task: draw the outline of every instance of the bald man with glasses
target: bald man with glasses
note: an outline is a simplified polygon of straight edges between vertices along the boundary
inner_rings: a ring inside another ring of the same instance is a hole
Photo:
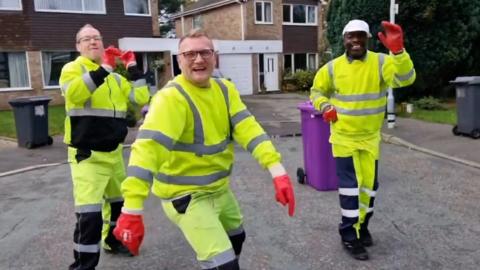
[[[81,56],[62,67],[60,83],[65,102],[66,113],[64,142],[68,145],[68,159],[72,176],[76,221],[74,235],[74,261],[69,268],[77,270],[94,269],[99,261],[103,227],[103,247],[107,252],[132,256],[125,247],[112,235],[124,201],[121,195],[120,185],[126,176],[122,150],[122,144],[127,134],[127,124],[126,119],[127,103],[142,105],[149,101],[149,91],[145,81],[136,66],[135,56],[132,51],[123,52],[114,47],[104,48],[101,33],[91,25],[87,24],[80,29],[76,36],[76,47]],[[128,72],[128,79],[114,72],[117,59],[121,60]]]

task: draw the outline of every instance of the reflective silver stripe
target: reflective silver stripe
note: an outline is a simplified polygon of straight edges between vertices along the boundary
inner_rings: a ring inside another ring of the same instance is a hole
[[[92,94],[97,88],[96,84],[95,84],[90,75],[91,74],[87,72],[82,75],[82,79],[86,85],[88,89]]]
[[[107,117],[122,118],[126,118],[126,112],[119,111],[115,111],[104,109],[94,109],[86,108],[84,109],[72,109],[67,112],[68,116],[94,116]]]
[[[193,114],[194,120],[194,143],[197,144],[204,144],[203,126],[200,115],[192,100],[186,92],[182,87],[182,86],[175,82],[171,82],[171,84],[174,87],[184,96],[188,103]]]
[[[339,113],[347,115],[359,116],[375,114],[382,113],[385,111],[386,106],[382,106],[377,108],[366,109],[350,110],[338,107],[337,105],[336,107],[337,113]]]
[[[236,259],[235,253],[234,253],[233,249],[228,250],[216,255],[213,257],[206,260],[199,261],[199,263],[202,269],[214,269],[221,265],[234,260]]]
[[[251,116],[251,113],[247,110],[249,109],[245,109],[235,114],[231,119],[232,125],[235,126],[240,122],[245,119]]]
[[[117,73],[112,73],[117,83],[117,84],[121,90],[121,75]]]
[[[122,202],[124,201],[124,198],[120,196],[121,197],[105,198],[105,201],[109,203]]]
[[[350,218],[354,218],[359,216],[359,210],[357,209],[353,210],[349,210],[345,209],[342,208],[341,210],[342,216]]]
[[[147,79],[141,78],[143,79],[139,79],[133,82],[132,85],[132,86],[136,88],[139,87],[145,86],[147,85],[146,80]]]
[[[247,147],[247,151],[248,151],[251,153],[253,153],[254,149],[261,143],[265,141],[269,141],[270,140],[269,136],[264,133],[258,136],[248,143]]]
[[[339,195],[350,196],[357,196],[359,195],[359,191],[358,188],[339,188],[338,191],[339,191]]]
[[[129,96],[129,100],[133,105],[137,105],[135,97],[135,89],[132,87],[130,90]]]
[[[227,235],[229,236],[233,236],[238,235],[244,232],[243,224],[242,226],[241,224],[238,228],[231,230],[227,231]]]
[[[160,131],[148,130],[141,129],[137,134],[137,135],[136,139],[152,139],[166,148],[170,151],[173,149],[175,143],[174,140],[161,132]]]
[[[99,245],[98,244],[86,245],[74,243],[74,250],[78,251],[76,252],[89,253],[98,253],[100,249]]]
[[[331,80],[332,88],[335,89],[334,73],[333,66],[333,60],[332,60],[327,63],[328,72]]]
[[[70,85],[70,81],[67,82],[66,82],[61,86],[61,90],[64,96],[65,95],[66,95],[68,88]]]
[[[334,98],[338,100],[346,102],[357,101],[366,101],[379,99],[385,97],[387,93],[386,91],[382,91],[378,93],[365,94],[355,95],[346,95],[334,94],[333,97]]]
[[[331,106],[331,104],[327,102],[323,102],[325,103],[322,103],[320,107],[320,111],[323,112],[325,108],[325,107],[330,106]]]
[[[146,169],[142,168],[138,166],[128,166],[127,171],[127,176],[130,177],[135,177],[140,179],[151,184],[153,181],[153,173],[150,171]]]
[[[415,72],[416,71],[412,68],[409,72],[403,75],[395,74],[395,78],[400,81],[402,81],[400,82],[406,81],[412,78]]]
[[[375,197],[376,193],[377,192],[366,188],[363,188],[362,186],[361,191],[362,192],[367,194],[371,197]]]
[[[385,54],[381,53],[380,52],[378,58],[379,64],[378,62],[379,68],[379,74],[380,82],[382,83],[384,82],[383,75],[383,66],[384,62]]]
[[[167,175],[159,172],[156,177],[157,180],[161,182],[166,183],[180,185],[195,185],[197,186],[208,185],[214,182],[230,175],[231,171],[231,167],[229,170],[224,171],[220,171],[209,175],[197,176],[181,176]]]
[[[213,145],[193,144],[178,142],[173,146],[173,150],[177,151],[190,152],[194,153],[198,155],[211,155],[223,152],[231,141],[230,139],[225,139],[225,140],[218,144]]]
[[[102,208],[102,204],[89,204],[87,205],[81,205],[75,206],[75,213],[86,213],[97,212],[101,212]]]
[[[103,220],[103,224],[106,224],[104,225],[110,224],[110,221],[108,220]]]
[[[362,208],[366,210],[366,213],[369,213],[374,211],[374,208],[373,207],[369,207],[366,205],[362,203],[359,204],[360,208]]]

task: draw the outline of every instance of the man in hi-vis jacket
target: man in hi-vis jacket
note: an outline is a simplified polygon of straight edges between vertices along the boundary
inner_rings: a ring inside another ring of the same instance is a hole
[[[386,33],[379,33],[379,39],[390,51],[390,55],[374,52],[367,50],[368,41],[371,36],[368,24],[361,20],[352,20],[345,25],[343,32],[343,41],[346,52],[342,55],[329,62],[320,69],[315,76],[310,98],[315,108],[323,113],[323,119],[331,124],[331,135],[329,140],[332,144],[333,155],[336,161],[337,173],[339,180],[339,194],[342,217],[339,230],[344,248],[356,259],[367,260],[368,254],[365,248],[372,245],[373,241],[368,229],[369,221],[373,214],[375,196],[378,188],[377,172],[380,138],[380,130],[384,120],[387,89],[408,86],[414,82],[416,74],[411,60],[403,45],[403,34],[401,26],[387,22],[381,22]]]
[[[74,233],[74,262],[69,269],[94,269],[99,260],[103,225],[106,232],[103,245],[106,252],[128,254],[128,250],[113,236],[113,230],[123,205],[120,186],[126,175],[122,152],[122,144],[127,134],[127,125],[126,121],[127,103],[142,105],[149,101],[149,92],[145,81],[136,66],[135,55],[132,51],[122,52],[116,48],[111,47],[104,49],[101,33],[91,25],[85,25],[76,34],[76,47],[81,55],[63,67],[60,78],[60,83],[65,102],[66,113],[64,142],[68,145],[68,158],[72,175],[75,212],[77,220]],[[116,57],[121,59],[128,71],[131,81],[112,71],[116,66]],[[102,218],[102,208],[105,204],[109,209],[105,224]]]
[[[169,219],[178,226],[195,252],[201,268],[206,269],[239,270],[238,260],[245,237],[242,215],[237,201],[229,186],[234,157],[233,140],[251,153],[261,166],[269,170],[272,176],[277,200],[284,205],[288,204],[290,217],[294,214],[295,199],[290,179],[281,163],[281,157],[264,131],[242,102],[238,91],[230,81],[211,77],[216,62],[213,44],[206,34],[197,30],[182,38],[179,42],[178,60],[182,74],[177,76],[152,98],[149,111],[133,145],[128,168],[128,177],[122,184],[122,191],[126,202],[114,233],[134,254],[138,254],[140,244],[144,236],[143,213],[144,202],[151,189],[154,194],[162,199],[162,206]]]

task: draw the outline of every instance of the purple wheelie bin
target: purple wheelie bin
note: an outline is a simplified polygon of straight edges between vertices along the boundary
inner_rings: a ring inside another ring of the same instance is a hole
[[[302,134],[304,155],[303,156],[305,169],[301,168],[297,168],[297,179],[300,184],[306,183],[317,190],[322,191],[337,190],[338,186],[338,179],[336,173],[335,161],[332,154],[331,144],[329,143],[330,129],[329,124],[324,122],[321,113],[314,108],[310,101],[298,104],[298,108],[301,112],[301,128]]]

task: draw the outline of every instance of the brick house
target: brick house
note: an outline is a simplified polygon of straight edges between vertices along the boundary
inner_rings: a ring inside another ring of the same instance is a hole
[[[49,104],[63,104],[64,100],[60,93],[58,82],[61,68],[66,63],[76,58],[75,35],[79,28],[88,23],[99,29],[102,34],[105,46],[112,45],[118,46],[118,39],[125,37],[146,37],[159,36],[158,21],[158,0],[64,0],[60,1],[52,0],[9,0],[0,2],[0,109],[11,109],[7,100],[21,96],[48,95],[54,99]],[[137,55],[137,60],[145,71],[158,55],[141,53]]]
[[[223,72],[222,68],[232,64],[238,65],[244,62],[251,63],[250,69],[245,69],[239,76],[247,76],[244,74],[252,74],[255,93],[272,90],[279,90],[282,78],[286,74],[291,74],[298,70],[316,70],[320,64],[319,59],[320,53],[324,51],[325,46],[324,31],[324,16],[328,1],[306,0],[225,0],[198,0],[182,8],[181,12],[174,15],[177,36],[181,36],[195,28],[200,28],[206,31],[213,39],[224,40],[236,40],[247,41],[262,40],[268,46],[269,41],[281,41],[282,49],[280,53],[254,53],[248,56],[244,55],[223,57],[221,51],[219,57],[219,68]],[[244,59],[252,58],[248,61]]]

